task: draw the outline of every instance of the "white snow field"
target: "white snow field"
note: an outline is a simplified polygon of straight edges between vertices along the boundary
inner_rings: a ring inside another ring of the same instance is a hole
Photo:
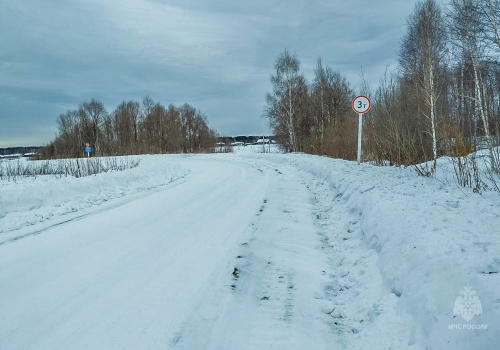
[[[56,178],[49,176],[0,182],[0,350],[35,349],[436,349],[497,349],[500,342],[500,201],[495,196],[484,197],[439,180],[419,177],[410,169],[385,168],[300,154],[261,154],[244,147],[233,154],[140,156],[140,167],[82,178]]]

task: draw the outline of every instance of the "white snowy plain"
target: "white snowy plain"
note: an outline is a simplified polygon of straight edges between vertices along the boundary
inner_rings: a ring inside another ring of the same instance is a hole
[[[0,182],[0,349],[447,349],[497,349],[500,342],[500,203],[495,196],[483,196],[436,179],[418,177],[413,170],[368,165],[300,154],[260,154],[241,147],[234,154],[141,156],[139,168],[81,178],[43,176]],[[482,312],[468,321],[453,312],[458,295],[467,286],[476,291]]]

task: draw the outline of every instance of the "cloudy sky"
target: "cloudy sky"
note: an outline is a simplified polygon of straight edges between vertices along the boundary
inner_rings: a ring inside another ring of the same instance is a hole
[[[123,100],[141,100],[147,95],[164,105],[190,103],[207,115],[211,127],[224,135],[268,134],[269,130],[265,119],[261,117],[267,91],[271,90],[269,79],[276,58],[286,48],[300,59],[302,72],[311,80],[317,59],[346,76],[354,88],[359,88],[361,67],[368,82],[373,86],[377,84],[388,64],[394,67],[400,40],[405,31],[406,18],[414,10],[415,0],[307,0],[43,0],[0,0],[0,147],[35,145],[43,145],[54,139],[57,130],[56,119],[58,115],[92,98],[102,101],[109,113]]]

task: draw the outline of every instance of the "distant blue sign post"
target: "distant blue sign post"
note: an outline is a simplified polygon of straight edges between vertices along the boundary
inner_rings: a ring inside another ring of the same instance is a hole
[[[87,153],[87,157],[89,158],[90,154],[92,151],[92,146],[91,148],[89,143],[86,143],[84,148],[84,152]]]

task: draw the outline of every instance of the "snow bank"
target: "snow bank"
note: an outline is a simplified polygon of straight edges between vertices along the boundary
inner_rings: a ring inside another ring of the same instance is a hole
[[[163,186],[186,175],[188,171],[180,166],[175,160],[177,156],[167,156],[158,155],[133,157],[140,160],[139,167],[122,171],[109,172],[81,178],[69,177],[57,178],[50,175],[27,178],[19,178],[15,181],[0,180],[0,233],[21,228],[21,227],[41,222],[56,216],[77,212],[83,209],[114,199]]]
[[[364,164],[358,166],[352,162],[302,155],[275,156],[267,155],[277,161],[287,163],[326,181],[355,217],[360,219],[361,229],[350,234],[357,235],[369,247],[378,252],[378,265],[388,292],[394,293],[398,298],[396,313],[409,313],[413,318],[413,328],[407,345],[431,349],[496,349],[500,340],[500,280],[499,276],[500,260],[500,204],[484,198],[467,189],[461,189],[434,179],[419,177],[410,169],[382,168]],[[459,315],[454,314],[455,303],[459,294],[467,285],[476,291],[482,306],[482,313],[468,322]],[[482,328],[486,329],[464,329],[462,328]]]

